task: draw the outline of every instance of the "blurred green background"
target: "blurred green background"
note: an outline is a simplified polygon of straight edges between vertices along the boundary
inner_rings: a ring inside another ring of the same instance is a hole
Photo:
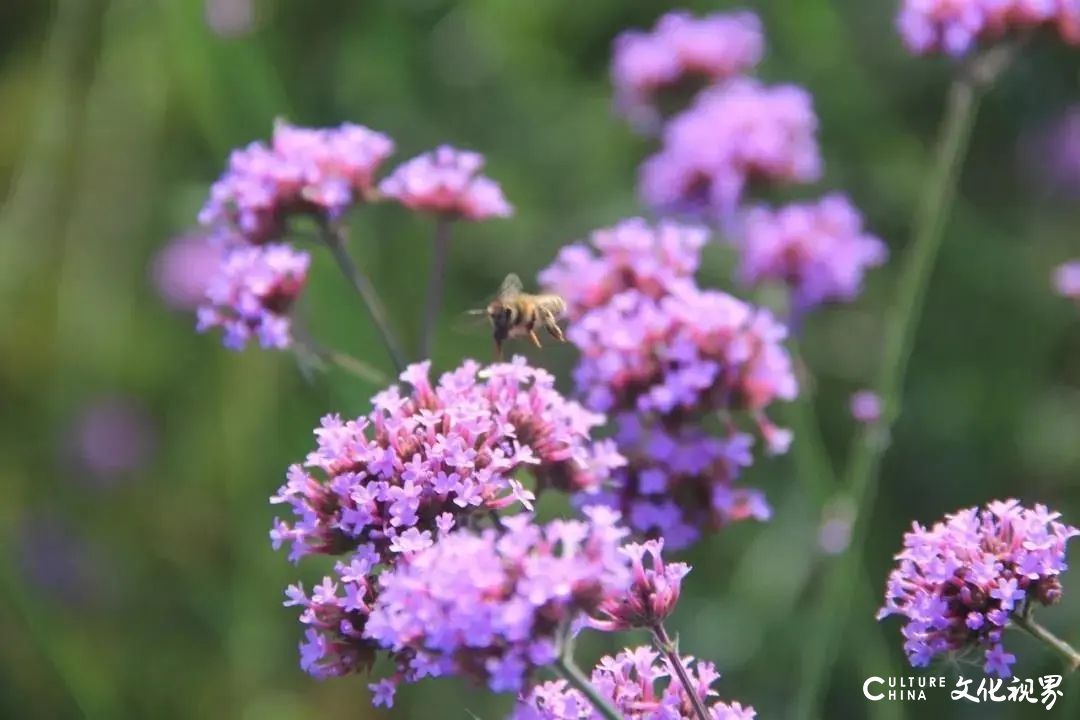
[[[335,370],[306,380],[290,353],[227,352],[214,336],[196,336],[191,314],[169,309],[154,287],[153,260],[170,239],[193,229],[196,211],[232,147],[267,137],[277,116],[310,126],[356,121],[394,136],[400,161],[443,141],[483,152],[517,212],[513,219],[457,228],[436,365],[439,371],[491,351],[485,336],[456,334],[454,316],[483,299],[509,270],[533,279],[563,244],[640,210],[634,195],[636,165],[651,147],[612,115],[607,69],[611,39],[623,28],[650,26],[668,4],[611,0],[568,1],[4,0],[0,3],[0,609],[0,716],[14,718],[499,718],[509,703],[454,681],[428,681],[404,689],[392,713],[373,710],[359,677],[317,684],[297,668],[298,622],[280,602],[285,584],[316,575],[269,549],[270,504],[287,464],[304,457],[320,414],[365,412],[373,388]],[[956,508],[1004,496],[1047,502],[1080,524],[1080,317],[1049,285],[1052,266],[1080,252],[1078,190],[1054,181],[1040,137],[1080,96],[1078,54],[1051,41],[1031,46],[985,102],[918,338],[908,388],[873,512],[864,582],[855,587],[826,701],[828,717],[1042,717],[1042,706],[955,704],[935,692],[927,703],[867,703],[859,690],[866,676],[906,673],[897,620],[878,627],[871,614],[903,532],[913,518],[927,523]],[[846,399],[873,377],[881,326],[917,194],[923,184],[950,64],[906,56],[892,28],[895,0],[769,0],[752,4],[764,19],[769,49],[761,77],[804,84],[815,96],[828,175],[821,184],[789,193],[810,197],[831,188],[849,191],[894,252],[894,263],[870,275],[867,293],[854,305],[823,310],[809,320],[802,343],[829,452],[840,463],[852,431]],[[721,696],[753,704],[764,719],[791,712],[820,579],[833,560],[818,543],[824,514],[788,457],[758,462],[745,480],[766,487],[777,514],[769,525],[741,524],[699,545],[687,558],[695,565],[673,627],[682,633],[684,651],[719,663]],[[389,304],[394,325],[409,339],[418,335],[431,228],[421,219],[381,206],[353,218],[353,249]],[[386,368],[376,335],[327,257],[319,254],[301,309],[317,337]],[[1065,576],[1065,602],[1041,615],[1045,625],[1080,644],[1080,579]],[[1021,678],[1059,671],[1056,658],[1019,635],[1010,639]],[[731,254],[716,246],[708,250],[704,282],[727,288]],[[559,346],[532,357],[567,377],[574,350]],[[1080,716],[1080,683],[1073,679],[1051,717]],[[578,660],[587,666],[611,645],[595,639]],[[688,1],[682,6],[702,12],[735,5]]]

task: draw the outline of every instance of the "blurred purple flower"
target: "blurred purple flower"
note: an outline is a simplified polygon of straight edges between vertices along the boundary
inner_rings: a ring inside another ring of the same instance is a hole
[[[220,244],[211,242],[201,235],[185,235],[174,239],[154,256],[152,268],[152,275],[157,291],[165,302],[175,309],[188,311],[196,309],[205,299],[210,280],[222,263],[224,252]]]
[[[1058,575],[1065,570],[1066,542],[1080,531],[1057,521],[1060,515],[1039,504],[1028,510],[1012,499],[988,503],[986,509],[968,508],[949,515],[928,530],[916,523],[904,539],[904,548],[896,557],[900,564],[888,577],[884,607],[878,612],[879,619],[895,614],[906,617],[904,650],[913,666],[926,666],[936,654],[977,646],[985,650],[986,672],[1008,678],[1014,657],[1004,652],[1001,640],[1011,612],[1024,613],[1032,602],[1048,605],[1058,602],[1062,593]]]
[[[643,646],[602,658],[592,673],[591,683],[619,712],[625,720],[694,720],[697,716],[690,700],[668,661],[651,648]],[[562,679],[537,685],[524,695],[511,716],[511,720],[601,720],[602,716],[595,710],[586,697]],[[713,699],[716,693],[709,687],[720,677],[712,663],[687,657],[682,660],[700,698],[705,704],[713,720],[751,720],[757,715],[753,709],[736,702],[728,703]]]
[[[526,685],[534,669],[556,660],[561,635],[608,599],[625,592],[630,576],[626,556],[619,552],[619,544],[627,531],[618,525],[618,516],[601,508],[586,510],[586,521],[559,520],[538,527],[527,513],[502,519],[502,529],[488,529],[478,534],[463,529],[444,537],[427,550],[412,556],[381,576],[378,595],[363,634],[392,652],[399,668],[394,680],[413,682],[425,676],[461,675],[486,684],[494,692],[518,692]]]
[[[735,77],[754,67],[761,59],[764,49],[764,39],[759,18],[752,12],[715,13],[698,19],[685,12],[671,12],[661,17],[651,32],[633,30],[622,33],[615,40],[611,71],[617,107],[639,126],[654,125],[658,119],[655,107],[657,96],[690,80],[709,84]]]
[[[282,349],[291,346],[289,310],[306,283],[310,257],[306,252],[297,251],[287,244],[271,244],[262,246],[236,246],[226,252],[216,274],[210,278],[205,303],[199,307],[197,328],[200,333],[216,327],[224,329],[223,344],[233,350],[242,350],[250,339],[256,338],[262,347]]]
[[[367,199],[373,191],[374,177],[381,164],[395,149],[390,137],[361,126],[347,123],[337,128],[325,129],[301,128],[278,120],[270,146],[256,142],[231,154],[226,172],[212,187],[210,197],[200,213],[199,221],[212,235],[230,243],[240,240],[253,244],[262,244],[282,237],[288,217],[295,214],[312,213],[329,218],[340,216],[351,204]]]
[[[852,301],[860,292],[864,271],[885,262],[889,251],[881,240],[865,232],[861,215],[845,196],[833,193],[814,203],[795,203],[774,211],[761,207],[750,210],[744,218],[738,244],[741,255],[739,275],[743,283],[752,286],[769,280],[784,283],[790,287],[795,312],[800,313],[826,302]]]
[[[996,40],[1007,34],[1027,30],[1044,25],[1055,25],[1065,41],[1074,44],[1080,41],[1080,4],[1073,0],[903,0],[896,22],[902,38],[909,51],[918,55],[934,52],[945,52],[954,56],[966,55],[979,42]]]
[[[867,390],[863,390],[852,394],[850,401],[850,411],[852,416],[857,422],[865,424],[871,424],[875,423],[880,419],[881,411],[881,401],[879,396],[874,392]]]
[[[157,444],[157,434],[153,419],[142,405],[136,400],[120,396],[107,396],[93,400],[80,410],[73,423],[69,440],[70,450],[77,467],[77,475],[99,483],[109,483],[139,471],[150,461]]]
[[[205,0],[205,16],[207,24],[217,35],[227,38],[237,38],[250,34],[255,27],[256,13],[254,0]]]
[[[482,220],[494,217],[509,217],[513,210],[506,200],[499,185],[494,181],[480,173],[485,161],[479,153],[460,150],[445,145],[412,159],[397,168],[379,184],[380,192],[410,209],[441,214],[453,219]]]
[[[14,545],[17,564],[24,578],[50,599],[72,607],[84,607],[100,601],[105,584],[105,568],[97,548],[89,538],[81,537],[68,520],[56,514],[29,514],[23,518],[16,535]]]
[[[1056,291],[1064,297],[1074,300],[1080,300],[1080,260],[1075,260],[1065,263],[1057,267],[1054,272],[1053,279],[1053,283]]]
[[[701,93],[689,109],[673,118],[664,130],[662,148],[641,166],[639,182],[640,195],[648,205],[661,210],[696,212],[727,217],[735,210],[748,184],[755,181],[778,183],[807,182],[817,180],[821,171],[821,159],[816,138],[818,123],[809,93],[794,85],[764,86],[751,79],[738,79]]]

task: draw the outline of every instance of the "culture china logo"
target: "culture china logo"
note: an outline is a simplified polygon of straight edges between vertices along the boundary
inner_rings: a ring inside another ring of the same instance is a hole
[[[976,686],[973,680],[960,675],[956,679],[955,684],[950,684],[944,676],[919,676],[891,677],[869,676],[863,683],[862,690],[864,697],[871,702],[888,701],[925,701],[933,693],[948,692],[951,700],[978,704],[985,703],[1017,703],[1040,704],[1050,711],[1064,694],[1060,687],[1063,679],[1061,675],[1046,675],[1036,678],[1024,678],[1014,677],[1007,683],[1001,678],[983,677]]]

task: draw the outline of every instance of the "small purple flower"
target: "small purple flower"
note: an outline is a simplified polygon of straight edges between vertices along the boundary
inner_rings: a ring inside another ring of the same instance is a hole
[[[538,661],[551,662],[558,635],[612,597],[625,593],[630,577],[627,559],[618,550],[626,531],[617,525],[618,515],[599,508],[587,511],[587,521],[558,520],[540,527],[526,513],[504,518],[500,529],[489,528],[478,534],[464,530],[443,537],[431,547],[396,565],[380,577],[378,596],[365,625],[364,636],[392,653],[398,665],[397,677],[409,683],[422,677],[415,670],[415,659],[421,659],[427,675],[461,675],[486,684],[494,692],[519,691],[526,685]]]
[[[690,108],[672,119],[665,129],[661,150],[645,161],[640,170],[639,192],[647,204],[660,210],[687,211],[722,217],[730,216],[736,209],[749,182],[756,181],[778,183],[809,182],[819,178],[822,163],[816,139],[818,123],[810,96],[804,89],[790,85],[767,87],[748,79],[738,79],[701,93]]]
[[[194,310],[204,301],[210,280],[222,263],[224,249],[217,243],[211,242],[203,235],[183,235],[171,241],[154,258],[151,271],[153,281],[158,293],[168,306],[178,310]]]
[[[1080,8],[1074,0],[904,0],[897,18],[897,26],[907,48],[914,54],[920,55],[942,51],[954,56],[966,55],[979,42],[996,40],[1009,33],[1014,33],[1046,25],[1056,25],[1063,39],[1072,45],[1080,41]]]
[[[795,203],[775,211],[759,207],[748,212],[744,218],[738,242],[741,258],[738,274],[743,283],[752,287],[768,280],[783,283],[791,288],[793,305],[802,312],[825,302],[844,302],[853,300],[859,294],[865,270],[883,264],[889,252],[881,240],[865,232],[861,215],[844,195],[832,194],[815,203]]]
[[[604,657],[592,672],[591,683],[616,709],[627,720],[692,720],[697,717],[690,699],[667,659],[661,659],[656,651],[647,646],[622,651],[617,655]],[[601,716],[584,695],[569,686],[564,679],[538,684],[520,698],[510,720],[601,720]],[[714,720],[752,720],[757,716],[753,708],[734,702],[728,703],[713,699],[717,693],[709,687],[720,677],[713,664],[686,657],[682,661],[698,694]]]
[[[858,422],[864,424],[872,424],[877,422],[880,418],[882,409],[880,397],[874,392],[867,390],[862,390],[853,394],[850,399],[850,411],[853,418]]]
[[[988,674],[995,674],[1002,678],[1006,678],[1012,676],[1011,666],[1016,660],[1015,655],[1006,652],[1000,643],[992,646],[985,654],[985,660],[984,671]]]
[[[906,617],[904,648],[913,666],[925,665],[937,654],[979,646],[986,651],[986,671],[1008,678],[1014,657],[1005,652],[1000,639],[1012,613],[1026,612],[1033,601],[1047,606],[1060,599],[1061,586],[1057,576],[1065,569],[1066,542],[1080,531],[1057,521],[1058,515],[1040,504],[1029,510],[1014,500],[989,503],[985,509],[971,508],[955,512],[928,530],[916,524],[904,539],[904,549],[897,555],[898,565],[888,578],[884,607],[878,612],[878,619],[894,614]],[[1039,563],[1029,562],[1032,554],[1039,556]],[[1041,573],[1030,572],[1037,567]]]
[[[634,543],[623,546],[622,550],[631,560],[632,583],[625,593],[611,596],[600,606],[598,616],[590,620],[591,626],[604,631],[621,631],[636,628],[654,628],[665,620],[673,611],[680,595],[682,579],[690,572],[690,566],[684,563],[664,563],[661,553],[664,543],[661,538],[640,544]],[[646,556],[651,558],[650,567],[645,566]]]
[[[764,40],[760,20],[754,13],[744,12],[716,13],[698,19],[684,12],[671,12],[663,16],[649,33],[633,30],[622,33],[615,39],[611,70],[617,107],[640,125],[655,124],[658,119],[655,106],[659,96],[688,83],[710,84],[738,76],[753,68],[761,59],[764,49]]]
[[[480,173],[485,161],[479,153],[460,150],[444,145],[431,152],[416,157],[395,169],[392,174],[379,184],[381,194],[396,200],[409,209],[440,214],[450,218],[476,221],[496,217],[509,217],[513,211],[496,182]]]
[[[361,126],[347,123],[337,128],[327,129],[300,128],[279,120],[276,124],[270,146],[256,142],[232,153],[226,173],[212,186],[210,197],[200,213],[199,222],[217,237],[234,238],[238,234],[243,242],[258,245],[281,238],[291,215],[313,213],[328,218],[338,217],[352,204],[367,199],[373,191],[374,177],[382,162],[393,153],[394,143],[389,137]]]
[[[1074,300],[1080,300],[1080,260],[1074,260],[1058,266],[1055,270],[1053,278],[1054,287],[1058,293],[1064,297]]]
[[[306,283],[310,256],[285,244],[273,244],[261,246],[237,246],[228,251],[216,275],[210,279],[205,304],[199,308],[197,329],[200,333],[218,326],[224,330],[223,345],[234,350],[240,350],[254,337],[263,348],[286,349],[291,343],[289,310]]]

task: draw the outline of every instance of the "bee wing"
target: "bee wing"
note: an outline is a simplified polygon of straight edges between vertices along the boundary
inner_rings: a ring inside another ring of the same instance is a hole
[[[456,334],[480,335],[485,333],[490,333],[490,324],[487,318],[486,310],[481,308],[477,308],[460,312],[453,322],[452,328]]]
[[[514,273],[510,273],[504,279],[500,287],[496,297],[500,300],[507,300],[523,293],[524,288],[521,280],[518,275]]]

